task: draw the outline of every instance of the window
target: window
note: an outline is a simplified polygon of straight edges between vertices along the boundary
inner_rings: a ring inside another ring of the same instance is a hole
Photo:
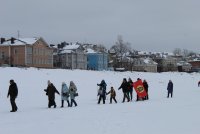
[[[18,51],[16,50],[18,49],[14,49],[14,54],[16,55]]]
[[[4,52],[0,52],[0,59],[4,59],[5,57],[5,53]]]
[[[27,54],[32,54],[32,48],[31,47],[27,47]]]

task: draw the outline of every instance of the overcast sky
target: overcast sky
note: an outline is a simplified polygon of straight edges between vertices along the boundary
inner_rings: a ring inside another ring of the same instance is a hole
[[[0,36],[8,38],[12,36],[17,37],[18,29],[20,32],[20,37],[43,37],[49,44],[52,43],[57,44],[63,41],[70,42],[83,42],[99,44],[103,44],[108,48],[115,44],[118,35],[122,35],[125,42],[131,43],[132,48],[137,50],[154,51],[172,51],[176,48],[186,49],[191,50],[196,52],[200,52],[200,0],[0,0]]]

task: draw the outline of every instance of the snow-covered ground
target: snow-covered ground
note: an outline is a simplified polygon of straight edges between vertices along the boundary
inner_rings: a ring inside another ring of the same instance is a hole
[[[96,71],[72,70],[52,69],[39,69],[31,68],[27,69],[13,68],[0,68],[0,134],[42,134],[46,133],[51,134],[59,133],[80,134],[147,134],[198,134],[200,131],[200,87],[197,87],[197,83],[200,79],[200,74],[195,73],[191,74],[185,73],[151,73],[129,72],[114,72],[104,71],[100,72]],[[47,97],[43,91],[47,86],[47,80],[50,80],[60,92],[61,88],[61,84],[64,80],[68,85],[71,80],[73,80],[77,86],[79,95],[76,99],[78,107],[67,108],[65,103],[65,108],[60,108],[61,103],[59,95],[56,95],[57,108],[47,109]],[[130,77],[134,82],[137,78],[146,79],[149,85],[149,100],[145,101],[135,102],[136,94],[134,91],[134,101],[130,102],[122,103],[122,90],[117,90],[121,83],[123,78],[128,78]],[[108,98],[105,105],[101,104],[97,106],[97,85],[103,78],[107,83],[107,92],[112,85],[116,89],[118,103],[109,104]],[[19,109],[14,113],[10,113],[11,108],[9,99],[7,97],[7,93],[10,79],[14,79],[18,86],[19,94],[16,101]],[[174,98],[166,98],[167,94],[167,90],[166,90],[169,79],[173,80],[174,86]]]

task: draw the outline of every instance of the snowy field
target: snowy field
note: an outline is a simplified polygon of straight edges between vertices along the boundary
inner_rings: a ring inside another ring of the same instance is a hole
[[[96,71],[73,70],[51,69],[39,69],[31,68],[27,69],[13,68],[0,68],[0,134],[82,134],[198,134],[200,131],[200,87],[197,86],[197,83],[200,79],[200,74],[194,73],[190,74],[186,73],[151,73],[129,72],[114,72],[104,71],[100,72]],[[47,87],[47,80],[49,80],[55,85],[60,93],[61,88],[61,84],[64,80],[68,85],[71,80],[73,80],[77,86],[79,95],[76,99],[79,107],[68,108],[65,101],[65,108],[60,108],[61,102],[60,96],[56,95],[57,108],[48,109],[47,106],[48,100],[43,90]],[[123,78],[130,78],[135,82],[137,78],[146,79],[149,85],[149,100],[145,101],[135,102],[136,94],[134,91],[134,101],[130,102],[122,103],[122,90],[117,90],[121,83]],[[97,85],[103,78],[107,84],[107,92],[112,85],[116,89],[118,103],[109,104],[108,98],[105,105],[101,104],[97,106]],[[10,79],[14,79],[18,86],[19,94],[16,102],[18,106],[18,111],[14,113],[10,113],[11,108],[9,99],[7,97],[7,93]],[[167,90],[166,90],[169,79],[173,80],[174,88],[174,98],[166,98],[167,94]]]

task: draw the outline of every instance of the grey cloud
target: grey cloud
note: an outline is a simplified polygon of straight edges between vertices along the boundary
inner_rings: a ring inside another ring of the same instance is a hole
[[[13,36],[17,36],[17,30],[20,30],[21,37],[41,36],[50,43],[58,43],[62,41],[75,41],[104,44],[108,47],[114,44],[117,38],[117,35],[122,35],[125,41],[130,42],[133,48],[140,50],[155,51],[171,51],[177,47],[184,49],[187,49],[195,51],[200,51],[199,45],[200,39],[200,14],[199,16],[200,8],[200,1],[196,0],[127,0],[56,0],[58,1],[50,0],[19,0],[15,1],[11,0],[2,0],[1,3],[0,14],[2,18],[0,22],[0,36],[8,37]]]

